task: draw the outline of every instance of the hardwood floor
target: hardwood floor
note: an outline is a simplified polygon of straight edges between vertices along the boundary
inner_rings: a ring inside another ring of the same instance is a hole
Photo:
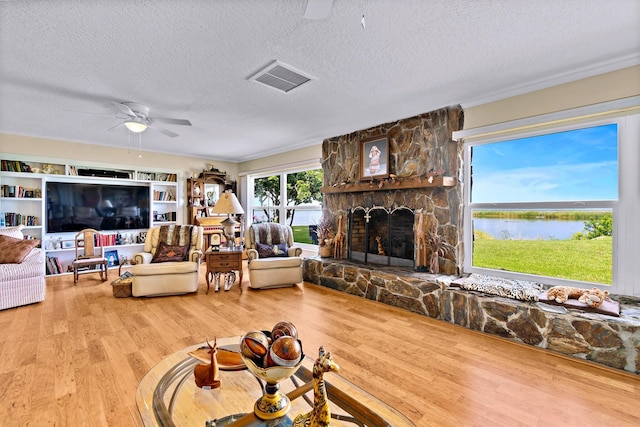
[[[321,345],[332,352],[345,377],[400,410],[418,426],[640,426],[640,377],[585,362],[574,360],[394,308],[306,283],[293,288],[239,292],[237,284],[231,291],[205,294],[206,283],[202,272],[198,294],[155,298],[113,298],[110,281],[116,278],[117,269],[109,271],[109,282],[99,282],[97,275],[83,275],[75,287],[71,276],[48,279],[46,302],[0,311],[0,425],[141,426],[134,398],[138,382],[148,370],[167,355],[209,337],[239,335],[251,329],[268,329],[279,320],[291,320],[297,327],[307,353]],[[248,274],[244,274],[244,286],[248,286]]]

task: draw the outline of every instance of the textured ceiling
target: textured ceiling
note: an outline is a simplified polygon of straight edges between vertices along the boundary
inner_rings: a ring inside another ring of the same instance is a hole
[[[194,126],[162,125],[180,136],[173,139],[151,129],[142,134],[142,145],[146,150],[230,161],[242,161],[316,144],[327,138],[455,104],[467,107],[640,63],[640,2],[636,0],[546,0],[524,1],[468,0],[334,0],[328,19],[303,20],[307,0],[140,0],[26,1],[0,1],[0,132],[127,148],[129,142],[128,131],[122,126],[107,130],[120,122],[111,103],[131,101],[149,105],[152,116],[188,119]],[[316,78],[286,95],[248,80],[253,74],[276,59]],[[366,29],[359,23],[364,13]]]

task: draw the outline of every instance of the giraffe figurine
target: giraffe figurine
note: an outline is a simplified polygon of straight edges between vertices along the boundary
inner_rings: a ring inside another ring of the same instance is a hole
[[[386,256],[386,251],[385,253],[384,247],[382,241],[382,237],[377,235],[375,239],[377,243],[377,247],[378,255],[385,256]]]
[[[344,242],[345,234],[343,228],[343,218],[342,214],[339,218],[337,231],[335,235],[334,242],[334,252],[333,257],[336,259],[342,259],[344,256]]]
[[[422,209],[418,211],[418,221],[415,232],[416,254],[416,267],[425,267],[427,264],[427,244],[426,235],[423,228],[424,216]]]
[[[325,352],[324,346],[319,348],[319,356],[316,360],[313,367],[314,406],[311,412],[297,415],[293,421],[292,427],[326,427],[331,426],[331,416],[323,375],[326,372],[338,372],[339,366],[333,360],[330,352]]]

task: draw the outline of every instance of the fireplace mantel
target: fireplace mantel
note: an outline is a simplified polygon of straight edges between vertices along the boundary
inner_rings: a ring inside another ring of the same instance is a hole
[[[456,177],[440,176],[431,177],[377,181],[366,181],[355,183],[336,184],[332,186],[323,186],[320,191],[326,194],[339,193],[377,191],[384,191],[404,189],[424,188],[435,187],[454,187],[457,183]]]

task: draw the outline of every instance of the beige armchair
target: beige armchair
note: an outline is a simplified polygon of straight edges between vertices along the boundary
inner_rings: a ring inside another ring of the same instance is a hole
[[[132,268],[133,277],[132,284],[132,296],[151,296],[172,295],[196,292],[198,288],[200,261],[203,254],[202,248],[203,242],[203,228],[199,226],[182,225],[184,226],[171,225],[151,228],[147,232],[143,252],[136,253],[133,258],[136,264]]]
[[[273,223],[252,224],[245,237],[246,242],[250,283],[250,288],[260,289],[292,286],[301,282],[303,277],[302,258],[302,249],[294,246],[293,233],[291,226]]]

